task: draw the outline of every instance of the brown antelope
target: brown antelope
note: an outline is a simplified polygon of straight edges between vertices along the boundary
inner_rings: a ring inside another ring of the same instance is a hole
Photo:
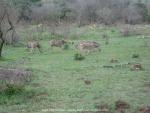
[[[64,46],[66,42],[65,40],[52,40],[50,41],[49,42],[50,46],[53,47],[60,47],[60,48]]]
[[[41,53],[41,44],[40,46],[39,42],[35,41],[31,41],[33,42],[29,42],[27,43],[27,47],[31,53],[32,52],[33,52],[34,49],[38,48],[38,49]]]
[[[141,64],[134,64],[131,69],[131,70],[135,70],[133,71],[138,70],[143,70],[143,68]]]
[[[77,48],[81,51],[85,51],[89,53],[91,51],[95,50],[99,50],[100,52],[100,44],[96,42],[92,41],[82,41],[78,43]]]

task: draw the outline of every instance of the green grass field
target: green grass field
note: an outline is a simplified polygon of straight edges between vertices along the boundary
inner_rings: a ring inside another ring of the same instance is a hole
[[[141,106],[146,106],[150,105],[150,39],[136,38],[140,36],[121,37],[118,29],[114,27],[98,28],[91,29],[87,27],[85,28],[77,28],[76,31],[79,32],[85,30],[86,32],[76,39],[73,38],[72,41],[76,42],[80,40],[91,40],[99,42],[101,44],[102,52],[95,52],[85,55],[85,60],[81,61],[74,61],[74,54],[78,52],[72,46],[67,50],[63,50],[56,48],[51,49],[48,44],[48,40],[41,40],[42,47],[43,53],[36,51],[33,54],[28,52],[25,47],[19,47],[5,46],[3,53],[3,57],[0,61],[0,67],[21,68],[29,69],[33,71],[32,81],[25,87],[25,91],[23,93],[9,97],[4,95],[0,94],[0,113],[67,113],[77,113],[69,110],[78,109],[83,111],[96,109],[95,106],[97,105],[108,104],[111,110],[107,113],[115,113],[115,101],[122,100],[130,104],[130,108],[127,113],[134,113]],[[144,70],[135,71],[131,71],[131,65],[121,66],[128,63],[139,63],[142,65]],[[101,38],[103,33],[107,33],[110,38],[110,43],[107,45],[105,45],[105,39]],[[110,59],[116,59],[120,62],[116,63],[110,63]],[[132,54],[139,54],[140,58],[132,58]],[[104,68],[103,65],[109,65],[115,68]],[[91,82],[89,85],[85,84],[86,79]],[[57,109],[58,111],[49,112],[51,109]],[[146,41],[149,46],[145,47],[144,45]],[[66,110],[60,112],[59,109]]]

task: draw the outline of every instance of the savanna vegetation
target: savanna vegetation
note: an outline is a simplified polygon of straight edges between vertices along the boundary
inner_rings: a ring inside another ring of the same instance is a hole
[[[0,113],[150,113],[150,58],[150,3],[148,0],[77,0],[1,0],[0,3]]]

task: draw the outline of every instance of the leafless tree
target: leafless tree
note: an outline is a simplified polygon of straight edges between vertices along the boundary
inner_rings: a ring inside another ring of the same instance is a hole
[[[13,23],[10,15],[12,13],[9,11],[12,11],[8,5],[6,1],[1,0],[0,3],[0,57],[2,56],[2,52],[4,44],[7,43],[8,39],[7,36],[10,32],[11,36],[10,34],[11,38],[11,43],[13,43],[17,40],[16,39],[15,37],[17,33],[16,32],[15,27]]]
[[[44,20],[44,21],[48,21],[48,23],[56,23],[57,25],[63,22],[75,22],[80,26],[91,23],[98,23],[111,24],[119,22],[124,22],[128,24],[134,24],[146,21],[150,21],[150,14],[148,14],[150,11],[150,2],[144,2],[144,0],[141,2],[137,2],[140,0],[44,0],[41,2],[42,4],[39,8],[35,5],[31,5],[30,9],[32,10],[31,14],[30,15],[30,19],[35,20],[39,23]],[[52,25],[55,26],[55,24]]]

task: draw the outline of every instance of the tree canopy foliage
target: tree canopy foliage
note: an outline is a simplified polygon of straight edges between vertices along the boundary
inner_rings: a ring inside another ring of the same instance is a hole
[[[40,2],[40,6],[38,7],[33,7],[33,4],[32,7],[32,16],[29,17],[34,20],[39,20],[38,16],[39,17],[43,17],[40,19],[46,19],[49,21],[66,21],[71,20],[71,22],[73,21],[77,21],[81,24],[82,23],[96,22],[101,23],[110,24],[121,21],[122,22],[132,24],[146,22],[150,22],[150,1],[144,0],[97,0],[40,0],[42,1],[37,0],[36,3],[34,0],[34,4]]]

